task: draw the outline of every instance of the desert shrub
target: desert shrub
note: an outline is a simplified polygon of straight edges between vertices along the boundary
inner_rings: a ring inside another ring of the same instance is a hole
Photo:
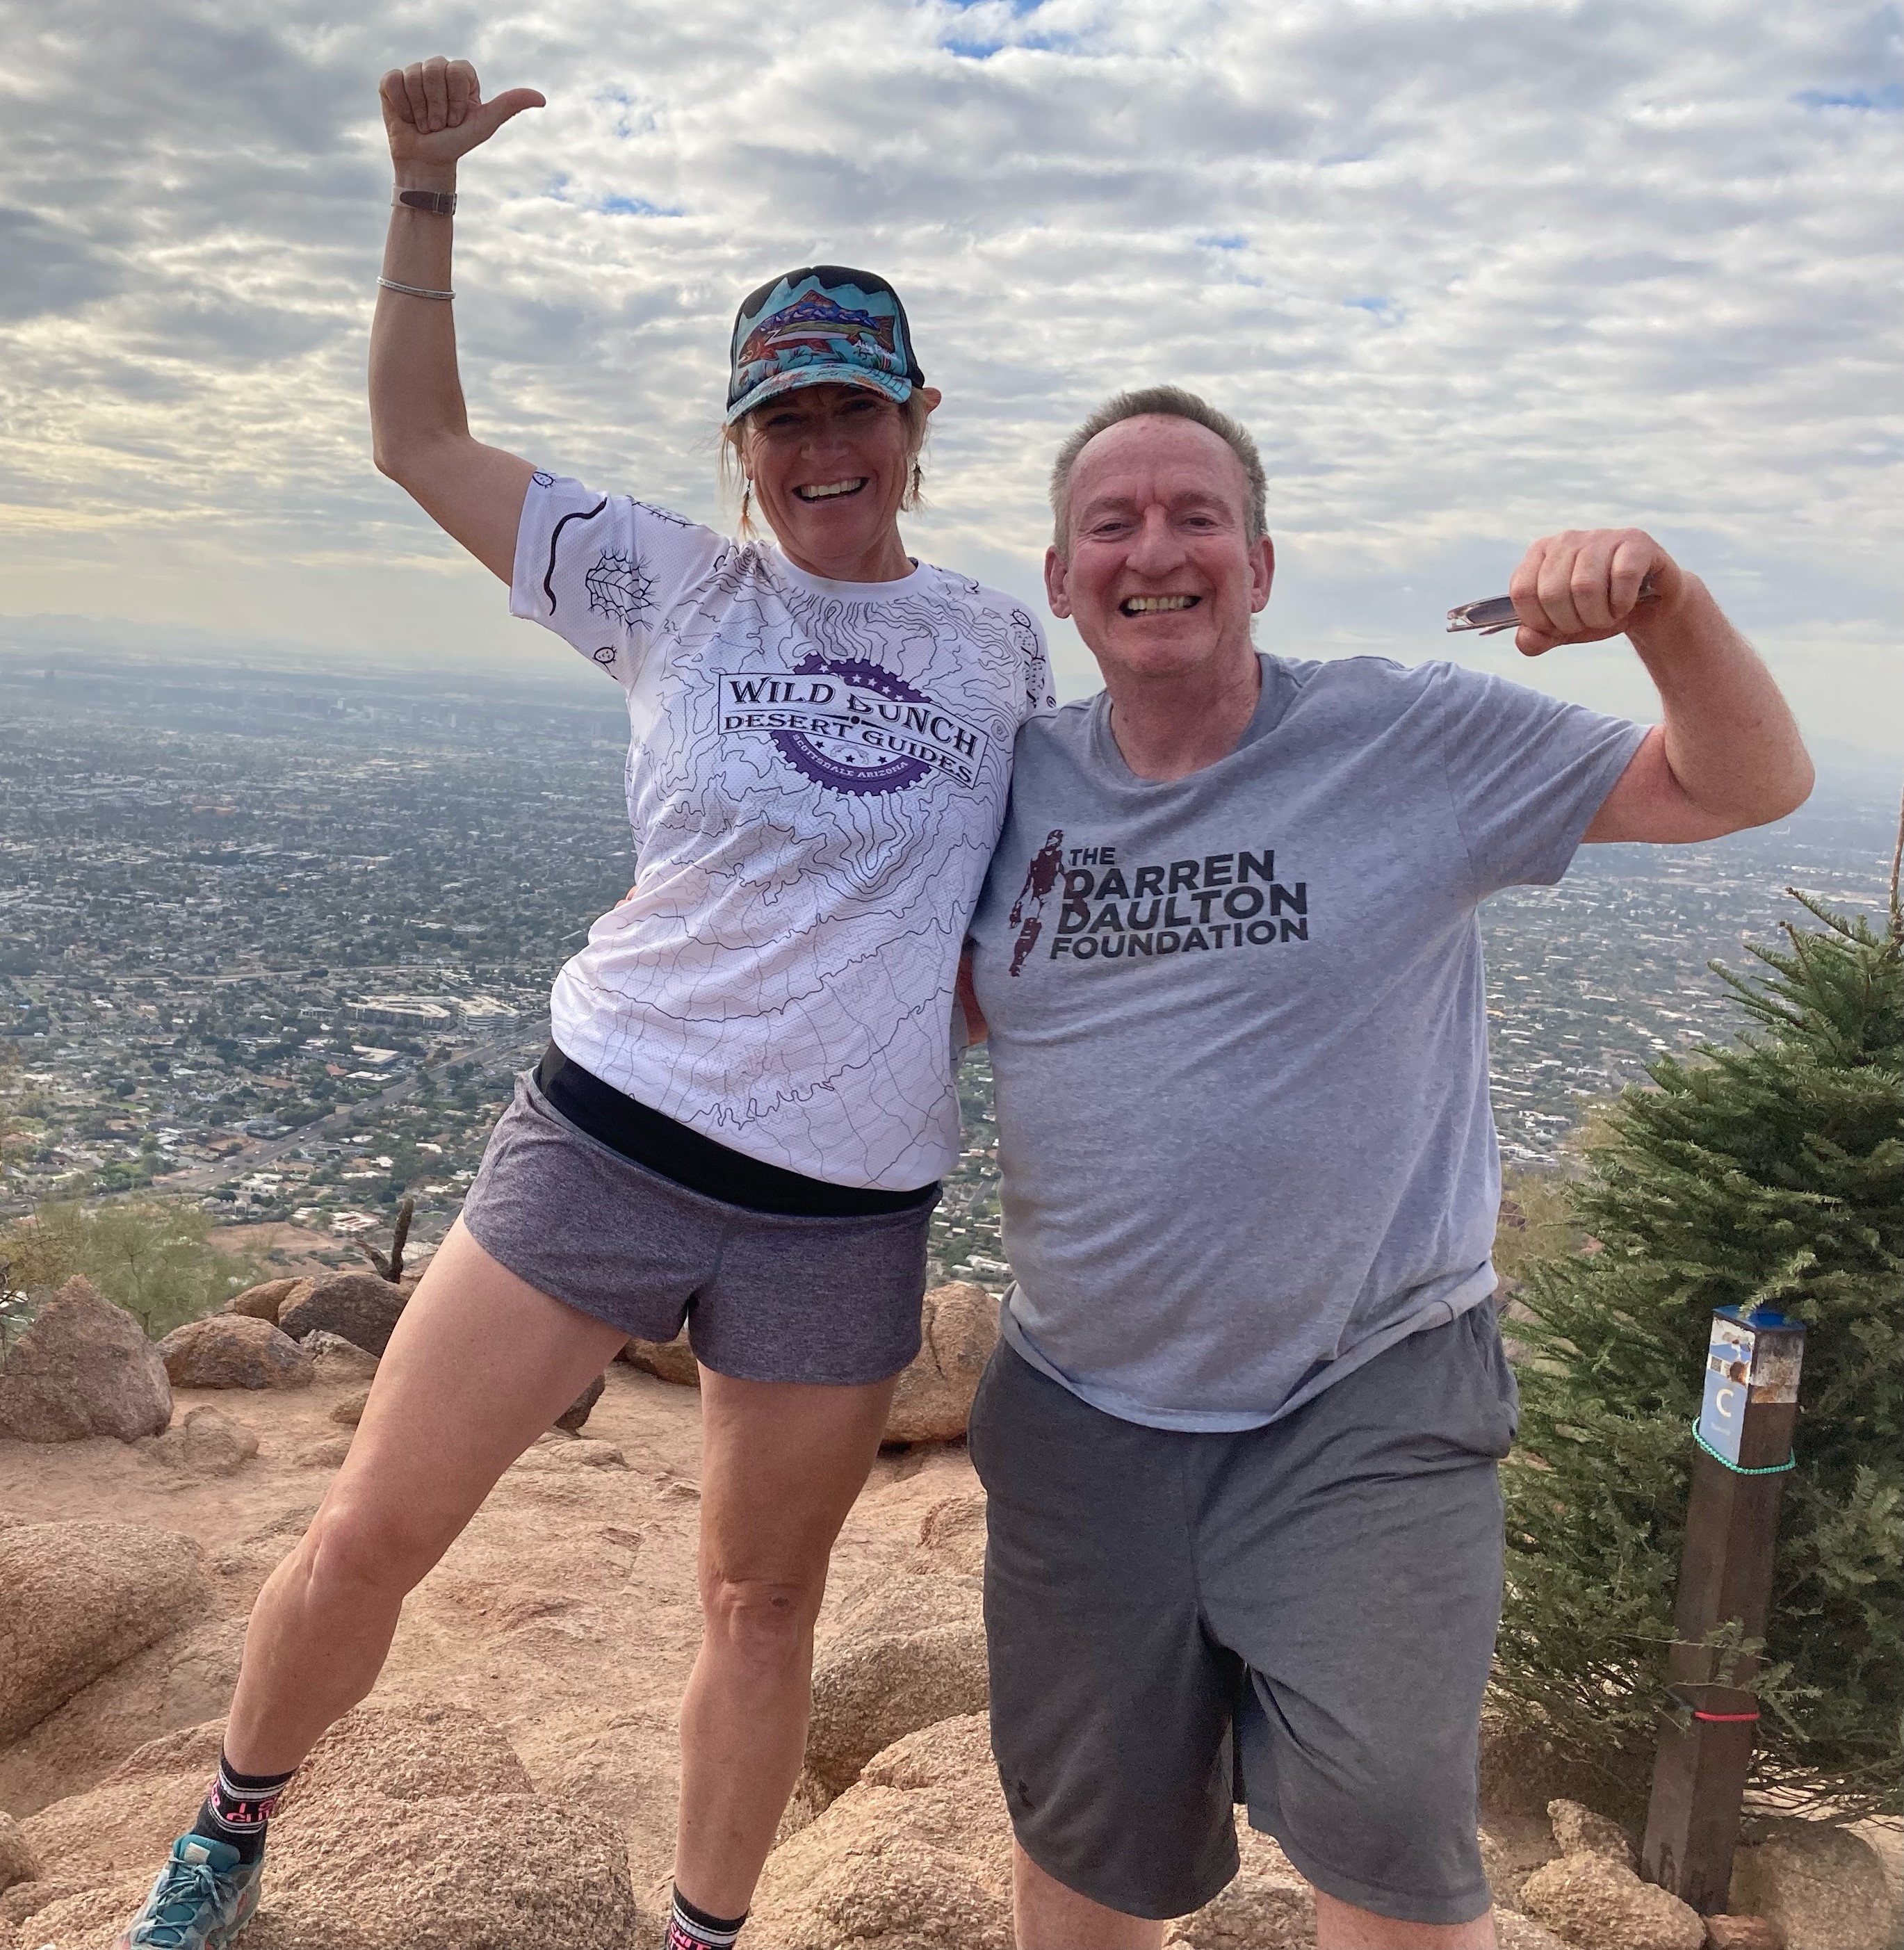
[[[1556,1255],[1525,1267],[1521,1447],[1507,1466],[1508,1581],[1496,1690],[1508,1710],[1630,1790],[1644,1786],[1657,1736],[1710,1316],[1718,1306],[1768,1307],[1808,1325],[1794,1472],[1786,1478],[1760,1696],[1756,1780],[1849,1811],[1899,1808],[1904,1705],[1904,920],[1894,891],[1890,926],[1881,931],[1798,896],[1815,925],[1789,925],[1783,950],[1753,949],[1768,972],[1748,981],[1725,972],[1750,1020],[1734,1044],[1661,1060],[1598,1121],[1568,1197],[1573,1222],[1603,1249]]]
[[[31,1215],[0,1231],[0,1266],[7,1271],[1,1283],[31,1304],[75,1275],[86,1278],[108,1298],[129,1312],[155,1338],[211,1310],[263,1275],[257,1258],[223,1252],[210,1244],[211,1216],[193,1205],[154,1201],[106,1201],[89,1207],[78,1201],[45,1201]],[[23,1321],[28,1308],[20,1307],[14,1325]]]

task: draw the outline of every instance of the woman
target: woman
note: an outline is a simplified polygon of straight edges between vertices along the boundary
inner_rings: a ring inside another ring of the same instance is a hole
[[[554,628],[624,687],[633,727],[628,787],[640,874],[555,983],[551,1048],[497,1126],[466,1207],[402,1316],[345,1462],[299,1547],[267,1582],[253,1614],[217,1782],[123,1943],[185,1950],[229,1942],[256,1905],[264,1829],[277,1793],[326,1728],[372,1688],[407,1592],[455,1539],[500,1475],[634,1335],[668,1339],[686,1316],[703,1373],[702,1647],[681,1707],[682,1786],[670,1945],[686,1950],[733,1941],[802,1761],[814,1622],[832,1542],[875,1456],[896,1375],[918,1350],[928,1216],[958,1137],[948,1028],[958,950],[1002,815],[1013,734],[1049,692],[1042,642],[1021,606],[906,556],[896,516],[916,498],[925,422],[940,396],[923,384],[902,306],[883,279],[837,266],[806,267],[762,285],[737,317],[726,418],[728,454],[781,547],[740,545],[667,512],[581,488],[470,438],[458,382],[450,291],[456,161],[540,95],[518,90],[485,104],[468,64],[435,60],[385,76],[382,98],[397,180],[370,356],[376,463],[510,588],[513,611]]]

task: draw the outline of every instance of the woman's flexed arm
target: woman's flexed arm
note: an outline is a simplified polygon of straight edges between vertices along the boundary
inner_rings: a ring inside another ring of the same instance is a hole
[[[453,307],[447,297],[416,295],[451,291],[452,218],[400,204],[393,208],[369,347],[369,402],[376,466],[407,491],[440,525],[506,583],[511,580],[519,519],[532,469],[526,460],[471,438],[458,375]],[[471,64],[438,58],[385,75],[380,95],[398,191],[454,192],[458,160],[524,108],[544,105],[544,97],[531,89],[513,89],[485,103]]]

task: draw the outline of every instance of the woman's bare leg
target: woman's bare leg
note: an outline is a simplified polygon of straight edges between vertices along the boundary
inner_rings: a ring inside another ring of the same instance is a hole
[[[683,1896],[703,1911],[725,1917],[745,1911],[802,1764],[807,1729],[813,1637],[831,1546],[875,1459],[896,1380],[859,1387],[737,1381],[703,1368],[703,1444],[700,1581],[705,1637],[681,1708],[683,1774],[675,1878]]]
[[[385,1659],[404,1599],[459,1534],[501,1474],[601,1372],[626,1338],[625,1333],[538,1291],[486,1254],[458,1221],[429,1264],[384,1354],[350,1452],[299,1546],[267,1580],[250,1618],[239,1681],[224,1741],[232,1766],[246,1774],[279,1774],[295,1768],[332,1724],[369,1693]]]

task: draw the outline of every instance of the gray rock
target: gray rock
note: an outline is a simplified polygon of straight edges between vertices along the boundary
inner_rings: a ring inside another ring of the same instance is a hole
[[[989,1700],[989,1679],[980,1581],[955,1574],[929,1572],[876,1578],[848,1598],[816,1644],[812,1684],[812,1706],[804,1765],[811,1786],[827,1798],[844,1792],[874,1755],[920,1727],[984,1709]]]
[[[381,1357],[409,1295],[404,1288],[370,1274],[341,1273],[315,1282],[307,1293],[288,1302],[282,1310],[278,1324],[284,1332],[298,1341],[319,1329],[335,1334],[364,1351]]]
[[[578,1433],[587,1420],[605,1386],[604,1377],[598,1375],[572,1405],[557,1419],[554,1427],[571,1433]]]
[[[619,1353],[615,1359],[671,1384],[699,1388],[700,1371],[684,1328],[672,1341],[663,1343],[631,1338]]]
[[[1878,1854],[1864,1839],[1836,1824],[1790,1818],[1756,1819],[1750,1824],[1735,1856],[1728,1910],[1764,1917],[1784,1929],[1792,1950],[1887,1950],[1893,1942],[1899,1923]]]
[[[1784,1929],[1768,1918],[1759,1916],[1726,1914],[1706,1916],[1707,1950],[1789,1950],[1789,1939]]]
[[[226,1311],[230,1314],[260,1319],[276,1325],[282,1307],[301,1290],[307,1291],[313,1282],[307,1279],[287,1278],[260,1283],[241,1292],[227,1303]]]
[[[197,1475],[221,1476],[232,1475],[259,1451],[260,1439],[252,1428],[208,1405],[192,1410],[180,1422],[152,1441],[150,1453],[156,1459]]]
[[[1535,1871],[1522,1886],[1520,1899],[1523,1909],[1577,1950],[1704,1950],[1705,1922],[1696,1911],[1662,1889],[1642,1882],[1631,1869],[1602,1854],[1578,1854],[1562,1857]]]
[[[262,1316],[226,1313],[185,1324],[157,1344],[173,1388],[267,1389],[309,1386],[315,1375],[311,1358],[299,1344]]]
[[[1619,1824],[1577,1802],[1557,1798],[1548,1803],[1547,1811],[1556,1843],[1562,1855],[1588,1854],[1602,1855],[1630,1869],[1637,1868],[1637,1858],[1628,1837]]]
[[[19,1526],[0,1531],[0,1742],[13,1739],[42,1720],[103,1673],[216,1606],[215,1589],[204,1552],[190,1538],[135,1525],[73,1522]]]
[[[103,1298],[86,1281],[75,1277],[64,1285],[14,1344],[0,1373],[0,1435],[36,1443],[61,1442],[104,1435],[131,1441],[162,1431],[170,1421],[173,1397],[162,1357],[132,1316]]]
[[[358,1425],[369,1397],[369,1390],[366,1388],[354,1392],[337,1403],[329,1412],[329,1420],[344,1426],[354,1428]]]
[[[298,1344],[313,1361],[315,1379],[322,1383],[333,1384],[370,1379],[378,1370],[379,1358],[328,1329],[313,1329]]]

